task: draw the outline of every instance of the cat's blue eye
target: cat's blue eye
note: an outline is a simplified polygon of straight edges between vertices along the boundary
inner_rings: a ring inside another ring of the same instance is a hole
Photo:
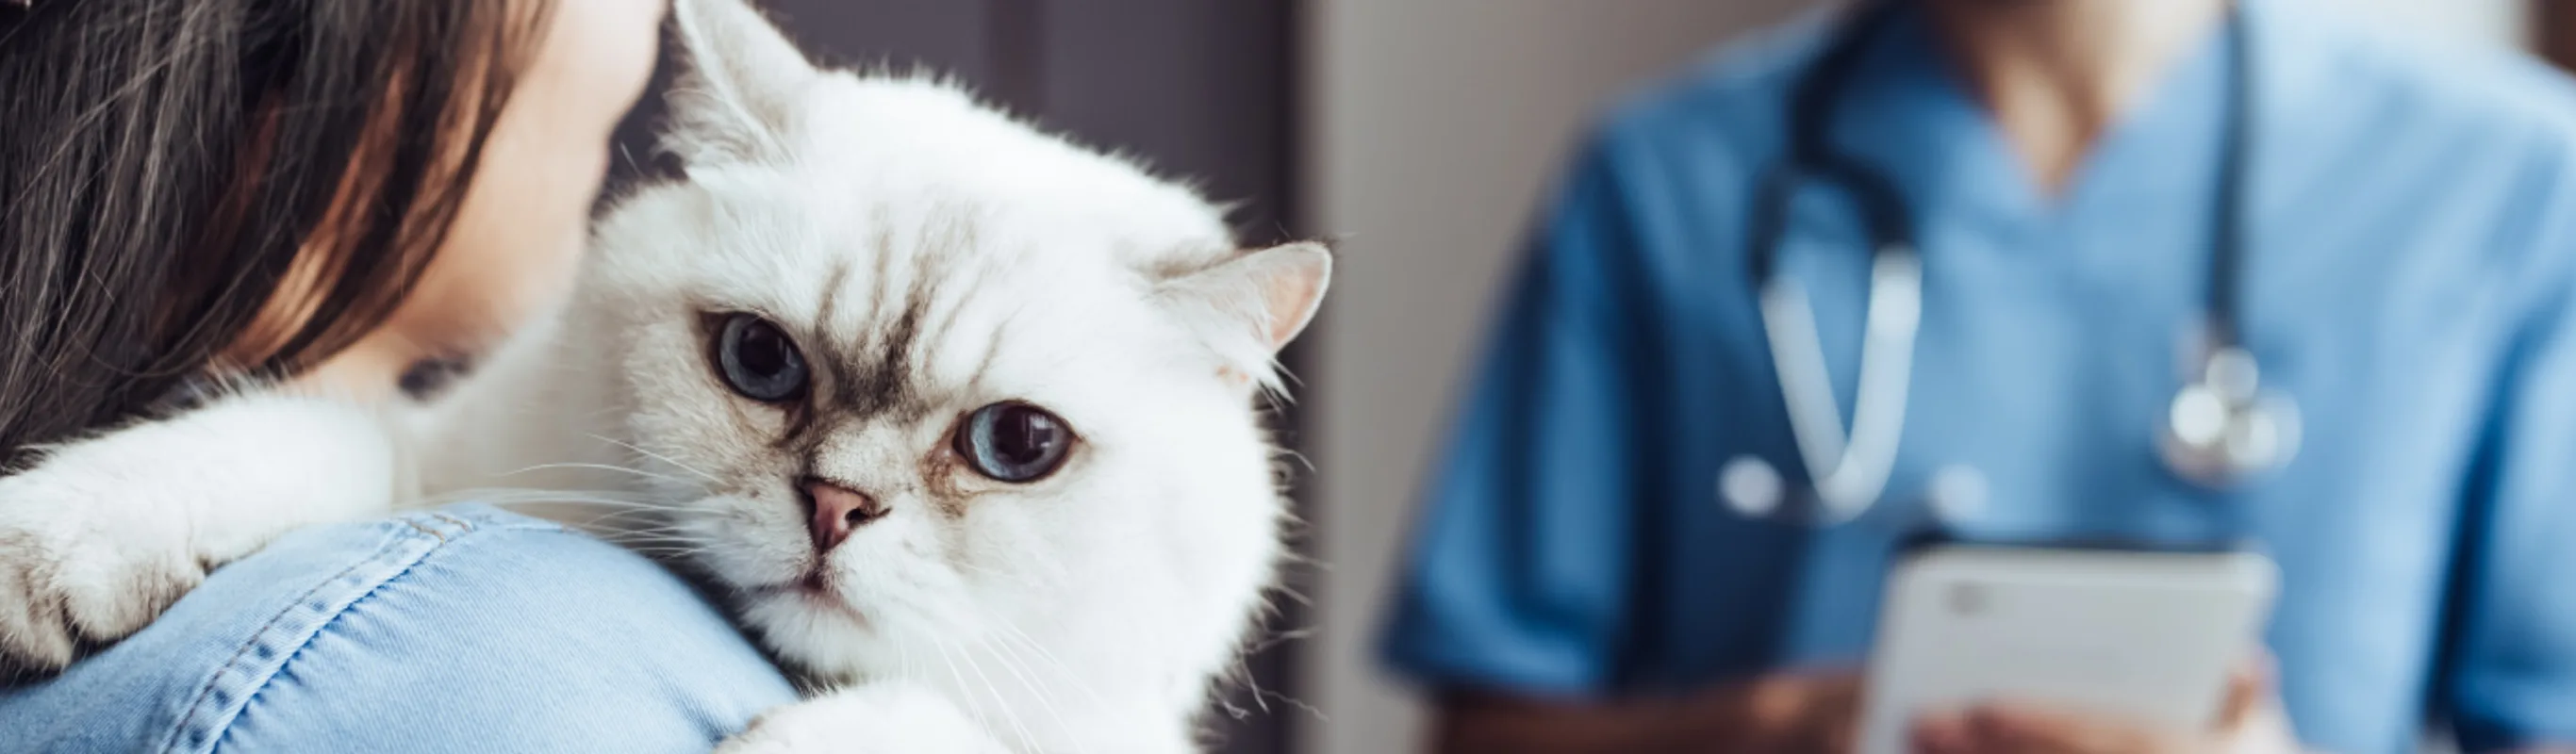
[[[1068,424],[1059,417],[1035,405],[1013,401],[987,405],[968,415],[955,434],[955,450],[979,474],[1003,482],[1026,483],[1045,478],[1062,466],[1075,439]]]
[[[716,364],[720,375],[730,388],[744,397],[763,402],[779,402],[802,396],[810,377],[809,367],[792,339],[774,324],[753,314],[736,313],[725,316],[714,347]]]

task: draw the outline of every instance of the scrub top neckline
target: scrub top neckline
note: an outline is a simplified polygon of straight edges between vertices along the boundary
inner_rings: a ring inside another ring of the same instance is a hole
[[[2118,207],[2173,206],[2185,217],[2206,221],[2216,187],[2220,137],[2227,117],[2226,95],[2231,67],[2223,26],[2214,25],[2164,67],[2133,103],[2096,136],[2058,191],[2045,191],[2022,157],[2010,146],[1998,120],[1973,90],[1919,8],[1907,7],[1863,60],[1837,106],[1833,125],[1836,147],[1889,174],[1921,220],[1980,220],[2018,230],[2068,231]],[[2252,131],[2264,131],[2267,69],[2258,65],[2247,85],[2254,88]],[[2244,19],[2257,57],[2265,45],[2252,7]],[[2251,152],[2262,151],[2259,135]]]

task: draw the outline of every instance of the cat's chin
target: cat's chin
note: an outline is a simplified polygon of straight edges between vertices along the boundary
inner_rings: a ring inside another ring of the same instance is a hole
[[[769,648],[785,660],[808,671],[832,677],[858,677],[874,675],[880,670],[897,667],[901,657],[889,654],[891,641],[882,622],[828,592],[787,586],[748,594],[737,602],[744,624],[758,633]]]
[[[814,630],[845,630],[872,631],[873,625],[866,614],[826,587],[807,583],[799,583],[784,586],[759,588],[750,592],[744,610],[758,619],[780,621]]]

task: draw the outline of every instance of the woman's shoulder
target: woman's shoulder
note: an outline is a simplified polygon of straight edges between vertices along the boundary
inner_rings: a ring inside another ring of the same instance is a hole
[[[765,709],[795,698],[787,682],[714,606],[654,563],[612,545],[540,521],[482,506],[461,506],[297,532],[215,573],[150,627],[51,679],[0,691],[0,727],[40,751],[114,751],[303,750],[446,751],[491,746],[529,750],[703,750]]]

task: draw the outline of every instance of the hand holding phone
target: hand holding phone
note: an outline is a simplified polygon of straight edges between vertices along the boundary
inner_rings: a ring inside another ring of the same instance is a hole
[[[2230,678],[2227,698],[2217,719],[2209,729],[2159,727],[2085,711],[2061,709],[2044,704],[1998,701],[1949,712],[1937,712],[1916,719],[1907,742],[1913,754],[1985,754],[1995,752],[2019,752],[2031,754],[2190,754],[2202,752],[2224,752],[2228,754],[2291,754],[2301,750],[2281,708],[2267,662],[2243,664]]]
[[[2233,672],[2251,658],[2278,579],[2269,559],[2247,552],[2159,552],[2065,548],[1941,545],[1918,550],[1896,566],[1886,591],[1878,640],[1870,665],[1859,752],[1866,754],[1907,752],[1914,736],[1975,743],[1970,750],[2114,752],[2200,749],[2208,731],[2228,728]]]

